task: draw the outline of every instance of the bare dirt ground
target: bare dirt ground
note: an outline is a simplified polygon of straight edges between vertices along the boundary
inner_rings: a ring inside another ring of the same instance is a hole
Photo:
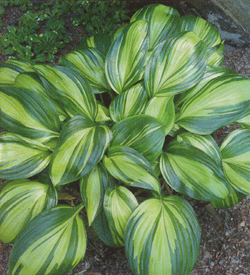
[[[240,203],[234,207],[226,210],[219,210],[215,209],[209,204],[197,201],[191,200],[190,201],[198,217],[202,231],[202,237],[200,255],[195,267],[191,275],[250,275],[250,197],[247,197]],[[116,249],[108,247],[100,241],[90,229],[88,229],[88,246],[84,260],[71,272],[67,275],[79,274],[94,275],[132,275],[125,256],[124,249]],[[226,53],[224,66],[232,68],[240,74],[245,75],[250,77],[250,48],[241,49],[230,46],[226,46]],[[10,244],[4,244],[0,242],[0,275],[8,275],[8,259],[11,248]],[[215,134],[216,141],[220,144],[225,137],[236,127],[235,125],[221,128]],[[6,24],[11,24],[18,16],[18,10],[12,9],[6,14]],[[79,41],[72,41],[72,43],[58,55],[59,56],[74,49]],[[0,62],[6,61],[6,56],[0,55]]]

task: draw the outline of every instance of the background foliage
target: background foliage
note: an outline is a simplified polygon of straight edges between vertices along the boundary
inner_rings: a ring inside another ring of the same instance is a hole
[[[1,0],[0,12],[0,16],[3,17],[6,9],[12,6],[20,7],[22,14],[18,23],[8,26],[5,34],[3,34],[0,40],[0,48],[3,49],[5,55],[16,57],[22,60],[33,60],[39,62],[54,62],[55,56],[59,49],[64,48],[71,40],[71,36],[68,34],[70,29],[77,26],[80,29],[84,29],[86,35],[93,35],[99,33],[106,33],[111,31],[116,26],[127,19],[126,1],[120,1],[114,0],[110,1],[80,0],[61,1],[57,0],[42,1],[38,0]],[[1,27],[5,25],[0,21]]]

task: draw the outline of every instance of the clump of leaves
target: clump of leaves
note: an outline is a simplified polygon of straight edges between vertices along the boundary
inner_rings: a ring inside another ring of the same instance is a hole
[[[92,34],[109,32],[120,23],[127,18],[125,9],[126,3],[122,1],[78,1],[50,1],[47,3],[42,3],[35,1],[31,2],[28,0],[6,2],[5,6],[19,6],[22,11],[29,10],[20,18],[18,26],[11,25],[7,27],[7,32],[2,35],[0,42],[1,47],[4,51],[4,55],[16,56],[20,59],[29,61],[32,60],[39,62],[53,62],[55,58],[55,54],[68,43],[70,42],[71,38],[66,28],[67,24],[68,31],[73,26],[81,25],[85,29],[87,34],[94,35]],[[72,17],[66,24],[65,18]],[[4,7],[0,12],[4,14]],[[40,10],[35,12],[36,8]]]
[[[211,202],[214,207],[226,208],[234,205],[250,193],[250,106],[249,79],[221,66],[224,52],[224,47],[217,29],[203,19],[191,16],[181,17],[173,8],[160,5],[150,5],[140,10],[131,18],[131,22],[109,35],[96,36],[86,39],[80,49],[61,58],[59,66],[35,65],[19,61],[7,61],[1,65],[1,126],[5,131],[0,136],[1,159],[0,166],[0,177],[5,181],[1,188],[0,203],[0,237],[2,241],[14,243],[10,256],[9,274],[65,274],[74,268],[84,257],[87,242],[85,226],[80,214],[86,211],[88,223],[105,244],[115,247],[124,246],[131,269],[135,274],[148,274],[185,275],[190,273],[198,258],[201,232],[195,213],[185,197]],[[58,204],[58,194],[63,187],[78,183],[82,201],[73,206]],[[219,148],[212,136],[213,131],[236,121],[243,127],[231,133]],[[171,188],[176,191],[176,196],[166,192]]]

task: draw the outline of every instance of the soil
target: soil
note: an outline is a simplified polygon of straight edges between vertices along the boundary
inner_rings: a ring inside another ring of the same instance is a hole
[[[215,209],[209,204],[193,200],[189,200],[197,215],[202,231],[202,239],[200,249],[200,256],[191,275],[211,275],[215,274],[220,275],[250,275],[250,197],[247,197],[237,205],[227,210],[219,210]],[[90,228],[87,230],[88,236],[88,246],[84,260],[71,272],[67,275],[79,274],[94,275],[107,275],[111,274],[120,275],[132,275],[123,248],[117,249],[108,247],[99,240]],[[232,68],[240,74],[250,77],[250,48],[237,48],[226,45],[226,50],[224,66]],[[11,248],[10,244],[4,244],[0,242],[0,275],[8,275],[8,259]],[[6,30],[6,26],[15,23],[20,14],[19,10],[14,7],[6,11],[4,20],[5,26],[0,32],[0,36]],[[238,125],[230,125],[217,130],[214,136],[219,145],[231,131],[239,127]],[[58,53],[58,58],[62,55],[75,49],[79,41],[77,30],[70,30],[73,40],[67,47]],[[7,57],[0,54],[0,62],[6,61]]]

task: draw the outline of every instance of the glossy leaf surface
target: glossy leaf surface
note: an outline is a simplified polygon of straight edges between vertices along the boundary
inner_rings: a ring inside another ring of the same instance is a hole
[[[108,187],[109,186],[113,185],[113,181],[111,177],[107,172],[103,166],[99,164],[97,164],[91,171],[82,178],[81,177],[80,186],[81,195],[85,205],[87,213],[89,225],[91,225],[98,213],[100,211],[103,204],[104,195],[105,191]]]
[[[53,185],[60,185],[75,181],[79,179],[92,170],[101,159],[110,142],[112,134],[108,127],[104,125],[100,125],[95,123],[89,119],[81,116],[76,116],[67,122],[62,131],[58,145],[54,152],[50,167],[50,173]]]
[[[213,201],[211,201],[212,206],[218,209],[225,209],[233,206],[237,204],[245,198],[247,196],[244,194],[239,192],[229,184],[228,187],[229,195],[224,199],[220,199]]]
[[[79,217],[79,213],[83,206],[73,207],[61,205],[43,212],[31,221],[24,230],[18,237],[11,251],[9,263],[9,271],[10,275],[41,275],[52,275],[65,274],[70,271],[83,259],[86,249],[86,232],[83,220]]]
[[[221,169],[218,165],[215,160],[199,149],[185,142],[172,142],[166,149],[160,159],[160,166],[161,172],[165,180],[173,189],[182,194],[188,195],[190,197],[199,200],[211,201],[219,198],[224,199],[228,194],[225,177]]]
[[[144,67],[146,59],[148,48],[148,39],[147,35],[148,31],[148,23],[144,20],[139,20],[131,23],[122,30],[117,36],[110,48],[106,58],[105,68],[106,76],[111,87],[115,91],[119,94],[127,89],[137,82],[142,79]]]
[[[214,159],[219,167],[222,167],[222,158],[219,146],[217,144],[211,135],[202,135],[194,134],[187,132],[184,133],[179,135],[178,134],[177,139],[178,141],[187,142],[191,144],[193,146],[203,151],[204,152],[213,159]]]
[[[52,98],[51,96],[46,90],[38,75],[35,73],[21,73],[16,77],[14,85],[17,87],[23,88],[33,92],[41,95],[48,98],[54,106],[56,110],[58,113],[60,120],[62,121],[67,117],[67,113],[63,110],[62,106],[59,105],[57,101]]]
[[[47,184],[46,184],[25,179],[23,180],[17,180],[8,182],[2,189],[0,195],[0,239],[6,243],[13,242],[17,236],[26,226],[32,219],[44,210],[54,207],[57,203],[57,194],[55,189]]]
[[[211,48],[207,49],[208,61],[208,65],[213,66],[218,66],[222,65],[222,64],[224,60],[225,47],[223,42]]]
[[[93,48],[89,48],[82,50],[78,51],[74,51],[66,55],[59,60],[61,65],[69,67],[78,71],[85,77],[87,78],[93,88],[95,93],[99,93],[111,89],[107,81],[105,74],[104,65],[105,61],[105,57],[102,53],[97,50]]]
[[[202,78],[194,87],[187,91],[176,96],[174,100],[175,101],[175,105],[176,107],[179,106],[190,99],[194,96],[212,80],[217,78],[221,76],[228,76],[228,77],[237,75],[238,74],[234,71],[228,68],[219,66],[218,67],[212,66],[207,66],[204,74]]]
[[[31,65],[29,62],[18,60],[8,60],[5,62],[0,64],[0,85],[3,85],[14,84],[15,80],[15,79],[18,75],[19,74],[23,72],[32,72]]]
[[[128,117],[134,116],[142,113],[146,105],[148,100],[148,96],[144,87],[142,83],[138,83],[119,95],[115,97],[115,98],[111,103],[109,107],[112,120],[116,122],[120,121]]]
[[[153,97],[148,103],[144,111],[144,114],[154,117],[160,121],[164,124],[164,129],[165,135],[167,135],[171,129],[172,129],[175,121],[175,110],[173,101],[174,97]]]
[[[68,115],[72,117],[78,115],[83,115],[93,120],[95,119],[97,111],[97,107],[96,102],[93,91],[88,82],[75,72],[72,69],[60,66],[39,65],[35,65],[33,68],[40,76],[46,88],[54,99],[56,99],[61,104],[68,114]]]
[[[112,128],[113,135],[112,146],[120,145],[124,146],[128,146],[136,150],[142,155],[150,162],[154,161],[160,154],[162,150],[163,145],[165,138],[164,125],[157,119],[147,115],[137,115],[123,120],[115,124]]]
[[[199,134],[210,134],[219,128],[229,124],[242,117],[249,108],[250,92],[249,94],[250,85],[250,81],[248,78],[238,75],[233,75],[229,76],[222,76],[212,80],[206,85],[193,97],[188,100],[182,107],[180,111],[180,115],[177,121],[179,125],[191,132]]]
[[[42,171],[50,162],[52,153],[47,146],[43,145],[43,144],[27,138],[22,137],[18,135],[9,133],[2,133],[0,136],[0,152],[1,156],[0,161],[0,179],[7,179],[11,180],[28,178]]]
[[[199,17],[197,17],[190,15],[188,15],[180,18],[182,22],[181,29],[183,31],[191,31],[195,33],[199,38],[203,40],[207,47],[210,48],[215,46],[221,43],[221,40],[219,32],[217,28],[207,21]]]
[[[250,129],[238,129],[240,130],[233,131],[224,141],[221,146],[221,152],[222,156],[224,173],[232,186],[237,190],[242,193],[249,195],[250,193],[250,133]]]
[[[59,136],[60,124],[58,114],[56,110],[48,98],[33,92],[27,89],[20,88],[12,86],[2,87],[0,93],[1,100],[0,103],[1,112],[0,110],[1,118],[0,124],[3,129],[30,138],[43,142],[52,138]]]
[[[166,39],[170,36],[180,31],[180,22],[181,22],[179,13],[174,8],[158,4],[149,5],[144,7],[135,13],[132,17],[130,23],[135,21],[144,19],[149,22],[149,49],[151,50],[161,42]]]
[[[114,177],[120,181],[130,186],[134,186],[142,188],[147,189],[153,190],[160,193],[160,184],[157,177],[148,161],[140,154],[135,150],[129,147],[125,146],[113,146],[109,148],[107,156],[104,156],[104,164],[109,173]]]
[[[192,32],[183,32],[175,35],[159,44],[152,52],[147,62],[145,69],[145,76],[144,81],[146,89],[150,97],[159,96],[171,96],[186,91],[195,85],[203,76],[207,63],[207,57],[205,51],[206,49],[202,41]]]
[[[199,225],[194,211],[190,205],[182,198],[175,196],[168,196],[170,197],[159,199],[149,199],[140,204],[131,215],[127,223],[125,231],[125,251],[131,268],[134,274],[138,274],[153,275],[157,274],[166,275],[188,275],[193,268],[195,263],[198,259],[201,233]]]
[[[116,243],[120,244],[122,247],[124,244],[124,233],[127,221],[130,216],[134,210],[138,206],[138,202],[132,192],[125,187],[121,186],[116,187],[111,187],[106,190],[104,198],[104,209],[108,222],[111,233],[114,239],[116,239]]]

